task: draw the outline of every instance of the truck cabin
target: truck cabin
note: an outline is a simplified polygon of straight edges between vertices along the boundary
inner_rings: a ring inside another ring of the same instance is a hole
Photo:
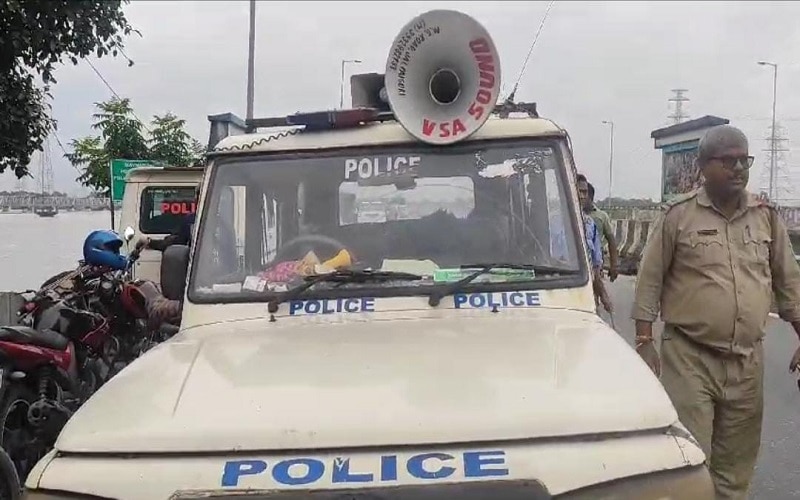
[[[160,239],[168,235],[178,232],[186,215],[195,211],[197,204],[197,190],[203,179],[204,171],[203,167],[168,167],[148,166],[134,168],[127,172],[119,225],[121,232],[129,228],[133,230],[135,239],[146,237]],[[134,277],[160,283],[161,252],[154,250],[144,250],[136,264]]]

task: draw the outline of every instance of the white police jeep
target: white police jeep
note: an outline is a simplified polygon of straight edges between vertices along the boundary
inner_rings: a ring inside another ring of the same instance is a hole
[[[714,494],[702,451],[681,424],[661,384],[632,349],[596,315],[574,183],[576,174],[567,131],[536,114],[535,107],[497,103],[499,88],[499,61],[492,40],[473,19],[452,11],[432,11],[412,20],[395,40],[384,75],[364,75],[354,80],[354,109],[250,121],[248,128],[291,127],[285,131],[230,135],[216,144],[210,156],[192,248],[173,246],[165,254],[161,284],[166,296],[185,296],[181,333],[138,359],[97,392],[65,427],[55,447],[27,477],[26,500],[93,499],[135,500],[225,498],[278,500],[315,499],[712,499]],[[393,216],[380,221],[358,220],[357,206],[380,201]],[[213,131],[237,129],[237,119],[213,117]]]

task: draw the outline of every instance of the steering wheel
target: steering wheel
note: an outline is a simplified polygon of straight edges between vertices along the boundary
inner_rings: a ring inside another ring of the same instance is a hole
[[[296,252],[304,254],[305,247],[311,247],[312,250],[316,247],[324,247],[332,250],[332,256],[336,255],[340,251],[346,249],[346,245],[335,239],[327,236],[310,234],[296,237],[285,243],[277,252],[273,260],[267,264],[267,268],[271,266],[275,263],[287,260],[291,260]],[[302,254],[295,258],[302,258]]]

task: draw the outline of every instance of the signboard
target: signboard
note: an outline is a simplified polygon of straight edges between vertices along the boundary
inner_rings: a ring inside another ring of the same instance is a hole
[[[699,169],[695,162],[697,157],[699,140],[692,141],[665,146],[662,150],[663,161],[662,166],[662,201],[668,201],[677,195],[691,191],[700,186],[701,180]]]
[[[125,186],[125,178],[128,171],[135,167],[150,166],[155,166],[155,163],[148,160],[136,160],[112,159],[110,163],[111,196],[112,202],[120,202],[123,198]]]
[[[700,118],[671,125],[667,127],[652,131],[651,136],[654,140],[654,147],[662,151],[662,165],[661,194],[662,202],[666,202],[678,195],[692,191],[701,185],[701,176],[698,168],[695,164],[700,140],[708,130],[717,126],[729,124],[729,120],[711,115],[707,115]]]

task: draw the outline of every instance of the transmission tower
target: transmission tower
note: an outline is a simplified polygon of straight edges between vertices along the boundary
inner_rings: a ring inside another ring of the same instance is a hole
[[[668,117],[672,125],[686,121],[689,116],[683,109],[683,103],[688,101],[690,99],[684,95],[684,92],[690,92],[685,89],[672,89],[671,91],[674,95],[667,100],[671,103],[675,103],[674,112],[670,115]]]
[[[689,101],[689,98],[685,97],[684,94],[689,89],[672,89],[674,96],[668,100],[674,103],[674,113],[668,117],[673,121],[673,124],[677,124],[683,122],[690,116],[684,112],[683,103]]]
[[[785,144],[787,140],[785,129],[776,121],[774,134],[771,125],[768,130],[769,134],[765,139],[768,145],[763,151],[767,152],[765,167],[762,171],[762,189],[767,192],[769,199],[777,204],[781,198],[785,199],[791,196],[792,183],[790,174],[786,166],[784,153],[789,151]]]
[[[39,156],[40,160],[40,182],[39,182],[42,194],[48,194],[53,192],[54,177],[51,158],[50,143],[49,138],[46,138],[43,144],[42,150]]]

